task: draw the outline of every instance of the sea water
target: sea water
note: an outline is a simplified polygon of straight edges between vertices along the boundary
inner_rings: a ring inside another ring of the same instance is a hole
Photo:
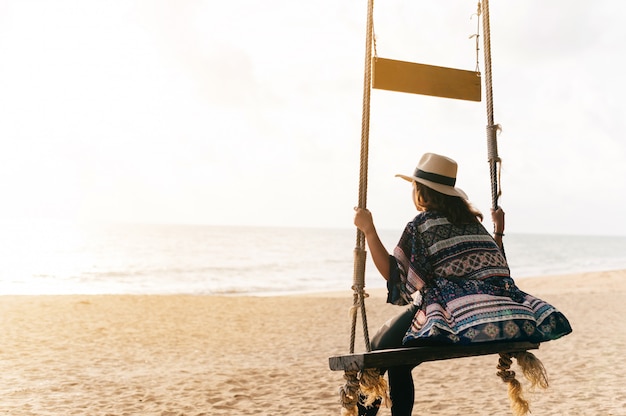
[[[354,264],[353,253],[356,242],[355,229],[329,229],[171,225],[111,224],[79,224],[61,221],[30,221],[3,225],[0,237],[0,294],[210,294],[231,295],[238,294],[271,295],[349,290],[352,284]],[[505,246],[513,277],[517,278],[626,268],[626,237],[515,234],[506,233]],[[384,282],[368,257],[366,268],[366,287],[383,288]],[[380,232],[384,244],[392,251],[402,230],[385,230]]]

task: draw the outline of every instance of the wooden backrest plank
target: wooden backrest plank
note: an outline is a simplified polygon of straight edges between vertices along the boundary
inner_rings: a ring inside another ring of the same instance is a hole
[[[481,77],[479,72],[407,62],[376,57],[373,60],[373,88],[402,92],[441,97],[474,101],[481,101]]]

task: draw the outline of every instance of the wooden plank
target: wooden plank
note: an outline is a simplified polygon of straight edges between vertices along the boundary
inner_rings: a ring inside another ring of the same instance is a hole
[[[383,350],[329,357],[329,368],[334,371],[350,369],[381,368],[404,365],[418,365],[424,362],[493,354],[504,352],[519,352],[538,348],[539,344],[524,342],[507,342],[503,343],[489,343],[470,345],[430,346],[426,347],[411,347]]]
[[[402,92],[473,101],[481,101],[481,76],[479,72],[427,65],[376,57],[373,60],[373,88]]]

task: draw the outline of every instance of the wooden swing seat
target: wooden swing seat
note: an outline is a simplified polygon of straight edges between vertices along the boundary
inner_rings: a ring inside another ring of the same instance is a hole
[[[389,349],[329,357],[329,368],[334,371],[361,370],[368,368],[385,368],[397,366],[412,365],[416,366],[424,362],[503,353],[521,352],[539,348],[539,344],[527,342],[503,342],[499,343],[488,343],[472,345],[464,345],[409,347],[394,349]]]

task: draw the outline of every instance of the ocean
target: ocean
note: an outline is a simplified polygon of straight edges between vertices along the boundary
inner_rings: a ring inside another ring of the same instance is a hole
[[[78,224],[60,221],[32,221],[20,223],[3,224],[0,239],[0,294],[186,294],[209,295],[276,295],[351,290],[353,271],[353,251],[357,237],[354,229],[326,229],[173,225],[107,224]],[[513,277],[517,279],[576,272],[626,269],[626,237],[516,234],[506,233],[505,246]],[[384,283],[368,257],[366,269],[366,288],[384,288]],[[391,252],[402,230],[385,230],[380,232],[382,240]]]

